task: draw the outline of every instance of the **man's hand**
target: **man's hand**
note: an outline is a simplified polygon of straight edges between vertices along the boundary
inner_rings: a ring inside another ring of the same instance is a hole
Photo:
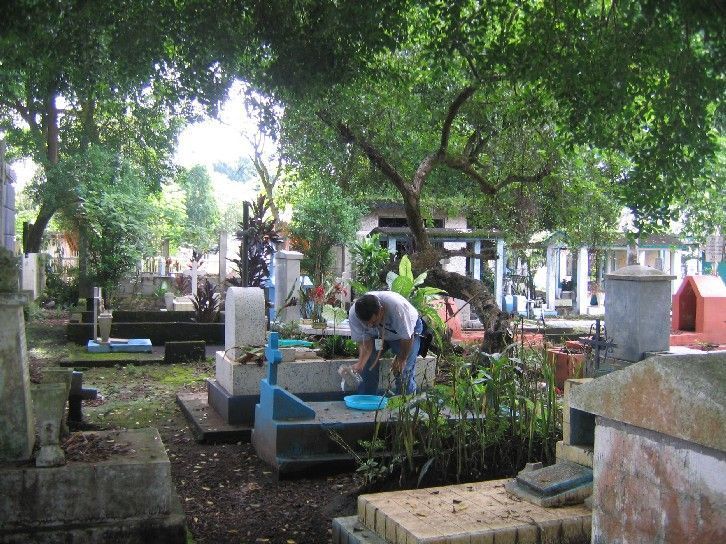
[[[402,372],[405,364],[405,359],[403,359],[397,354],[392,361],[392,371],[395,376],[399,376]]]

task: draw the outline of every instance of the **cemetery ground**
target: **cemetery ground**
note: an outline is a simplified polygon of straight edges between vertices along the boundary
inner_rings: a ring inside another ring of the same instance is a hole
[[[214,363],[209,359],[200,363],[99,368],[84,369],[83,385],[99,389],[99,399],[83,403],[84,422],[93,429],[106,430],[154,427],[158,429],[171,461],[172,477],[184,509],[191,542],[204,543],[248,542],[293,543],[323,543],[331,541],[331,521],[333,517],[354,514],[355,497],[361,481],[352,473],[277,481],[269,468],[258,459],[250,443],[210,445],[199,444],[194,440],[183,416],[175,402],[176,393],[183,390],[192,392],[206,390],[205,377],[214,376]],[[42,312],[27,322],[26,330],[31,380],[41,380],[43,368],[57,365],[74,347],[66,342],[63,314]],[[75,443],[76,455],[93,457],[92,445],[82,447]]]

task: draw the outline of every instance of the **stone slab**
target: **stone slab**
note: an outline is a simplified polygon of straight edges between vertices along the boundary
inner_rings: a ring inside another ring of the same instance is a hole
[[[657,432],[721,451],[726,451],[726,435],[723,431],[726,420],[726,353],[706,353],[697,355],[671,355],[654,357],[576,387],[570,391],[570,408]]]
[[[119,444],[127,444],[131,451],[124,454],[112,454],[109,459],[90,462],[69,461],[64,467],[38,468],[24,464],[6,465],[0,466],[0,518],[4,532],[12,532],[30,527],[52,527],[58,525],[94,523],[106,523],[112,520],[140,517],[162,517],[174,512],[173,499],[176,493],[171,480],[170,463],[163,444],[156,429],[141,429],[118,432],[108,431],[93,433]]]
[[[178,394],[176,400],[184,415],[196,440],[202,443],[226,443],[249,442],[251,438],[252,425],[235,425],[227,423],[213,408],[208,402],[206,393],[192,393],[190,394]]]
[[[344,517],[334,518],[332,524],[332,540],[333,544],[390,544],[389,542],[360,523],[357,516]]]
[[[295,394],[330,392],[340,391],[341,379],[337,372],[338,366],[355,363],[356,359],[325,360],[321,359],[305,359],[278,365],[277,385]],[[259,395],[259,381],[268,376],[268,365],[244,364],[234,363],[224,352],[220,351],[215,354],[216,365],[215,370],[216,379],[225,390],[232,395]],[[416,382],[418,387],[422,389],[429,385],[433,385],[436,368],[436,357],[418,357],[416,367]],[[379,384],[384,387],[392,387],[393,379],[390,369],[392,358],[381,359],[381,376]]]
[[[230,350],[230,355],[233,359],[237,357],[237,347],[246,346],[264,346],[266,342],[267,321],[265,305],[264,291],[256,287],[228,287],[225,302],[225,350]]]
[[[72,543],[95,544],[120,543],[129,544],[185,544],[188,540],[185,525],[186,517],[178,497],[174,494],[171,505],[171,510],[167,515],[153,516],[139,516],[121,519],[115,519],[72,525],[42,525],[19,528],[11,532],[0,528],[0,544],[62,544]]]
[[[362,495],[358,499],[358,521],[368,529],[392,544],[446,544],[458,542],[473,543],[493,543],[506,542],[524,544],[552,543],[585,544],[590,542],[591,512],[583,505],[567,506],[555,509],[541,507],[521,500],[507,493],[505,486],[508,480],[489,481],[422,489]]]
[[[566,461],[562,461],[538,470],[523,472],[516,477],[517,482],[527,486],[536,492],[545,495],[554,495],[566,490],[592,481],[593,474],[591,469],[578,464]]]
[[[556,458],[558,461],[562,460],[566,460],[585,466],[592,468],[593,464],[594,451],[592,447],[582,446],[567,444],[562,441],[558,441],[556,444]]]

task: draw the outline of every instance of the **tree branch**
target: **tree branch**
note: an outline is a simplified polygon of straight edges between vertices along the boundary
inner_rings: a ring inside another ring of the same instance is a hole
[[[507,177],[494,187],[496,192],[504,187],[513,183],[521,183],[526,184],[539,182],[540,181],[551,173],[553,169],[552,163],[548,162],[537,172],[535,174],[527,176],[523,175],[509,174]]]
[[[478,183],[482,192],[489,195],[494,195],[498,189],[493,185],[479,172],[475,169],[473,164],[466,157],[458,156],[446,155],[443,160],[444,164],[453,169],[463,173]]]
[[[416,190],[408,184],[403,177],[372,143],[365,138],[356,134],[348,125],[341,121],[335,121],[325,112],[319,110],[316,114],[321,121],[340,135],[346,143],[352,143],[357,145],[376,168],[388,178],[396,187],[401,192],[408,195]]]
[[[477,88],[471,85],[466,87],[459,93],[450,106],[442,128],[440,145],[437,153],[444,154],[447,152],[450,135],[451,127],[456,116],[462,105],[472,96],[476,89]]]

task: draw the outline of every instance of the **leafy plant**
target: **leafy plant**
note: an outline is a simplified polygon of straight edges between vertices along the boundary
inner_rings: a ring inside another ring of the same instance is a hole
[[[294,208],[290,226],[291,233],[296,239],[297,246],[305,255],[300,265],[311,277],[314,285],[320,285],[326,277],[332,263],[332,249],[335,245],[346,243],[353,239],[360,217],[360,210],[342,191],[340,187],[314,179],[301,184],[296,197],[292,203]]]
[[[445,330],[445,324],[433,303],[433,298],[446,293],[442,289],[423,285],[428,272],[422,273],[414,277],[409,257],[404,255],[399,264],[399,273],[389,272],[387,276],[387,281],[390,290],[404,296],[416,309],[434,335],[436,341],[440,346]]]
[[[255,202],[250,203],[252,213],[249,219],[249,227],[245,230],[244,224],[239,225],[240,229],[236,235],[238,240],[243,241],[246,235],[248,241],[247,254],[243,256],[244,244],[240,244],[237,258],[230,261],[236,264],[239,277],[234,277],[228,280],[230,284],[237,286],[245,286],[265,287],[270,275],[269,268],[277,245],[283,241],[277,232],[274,218],[265,219],[269,209],[269,204],[265,196],[260,194]],[[242,275],[245,261],[247,262],[247,281],[243,281]]]
[[[51,260],[46,266],[46,285],[41,297],[41,302],[45,305],[51,301],[55,302],[56,307],[60,307],[67,308],[77,303],[79,296],[79,289],[78,268],[63,269],[53,265]]]
[[[179,274],[175,276],[174,283],[172,288],[175,294],[179,296],[183,296],[191,293],[191,278],[188,276],[183,274]]]
[[[153,291],[153,295],[157,298],[159,299],[163,299],[167,291],[169,290],[168,285],[166,281],[162,281],[160,285]]]
[[[319,354],[326,359],[331,359],[337,356],[348,357],[356,357],[358,352],[358,347],[356,342],[350,339],[338,335],[324,336],[319,342],[320,346]]]
[[[298,321],[292,321],[288,322],[275,322],[271,323],[270,328],[271,331],[279,333],[281,339],[306,339],[307,335],[300,330],[300,326]]]
[[[382,271],[391,258],[389,251],[380,245],[380,235],[376,233],[363,239],[354,241],[350,246],[349,250],[353,260],[355,279],[350,283],[354,290],[360,294],[380,288],[382,283],[380,277]]]
[[[213,323],[217,321],[219,315],[220,305],[217,293],[217,287],[211,283],[207,278],[203,283],[197,287],[197,294],[191,299],[195,310],[195,321],[201,323]]]
[[[545,363],[543,352],[525,349],[515,354],[516,346],[512,345],[504,353],[491,355],[475,352],[467,357],[452,361],[450,383],[436,385],[424,394],[389,398],[388,407],[391,411],[389,435],[376,437],[384,440],[392,455],[383,467],[380,457],[370,454],[359,462],[359,469],[370,477],[377,474],[382,478],[396,473],[402,486],[468,481],[514,475],[527,461],[540,460],[553,463],[556,442],[561,436],[561,411],[556,394],[553,368]]]

